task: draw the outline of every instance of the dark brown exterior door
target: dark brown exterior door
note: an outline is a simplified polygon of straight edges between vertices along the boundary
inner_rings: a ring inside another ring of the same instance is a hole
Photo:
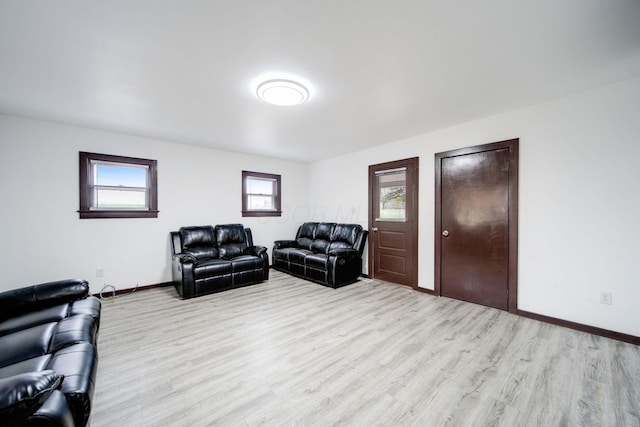
[[[517,250],[517,245],[512,246],[510,235],[513,229],[511,222],[518,220],[511,218],[517,206],[512,204],[514,178],[513,161],[517,148],[517,139],[514,144],[498,143],[436,155],[436,170],[439,174],[439,187],[436,203],[440,216],[436,230],[436,246],[440,264],[439,291],[441,295],[506,310],[510,310],[510,270],[512,266],[512,250]],[[515,308],[515,299],[511,298],[511,302]]]
[[[369,239],[369,277],[401,284],[416,287],[418,274],[417,249],[418,194],[418,157],[404,160],[369,166],[369,225],[370,230]]]

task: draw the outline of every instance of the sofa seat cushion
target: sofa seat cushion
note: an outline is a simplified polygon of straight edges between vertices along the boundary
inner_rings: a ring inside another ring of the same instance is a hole
[[[55,330],[51,338],[49,345],[48,353],[53,353],[77,343],[83,343],[96,344],[97,326],[95,320],[90,315],[76,315],[65,319],[57,323]]]
[[[310,254],[305,257],[305,265],[310,268],[321,270],[326,270],[328,261],[328,255],[324,254],[317,254],[313,253],[315,254]]]
[[[304,265],[305,263],[305,258],[313,253],[312,251],[304,249],[295,249],[288,251],[289,262],[297,264]]]
[[[10,333],[26,329],[43,324],[60,321],[68,315],[70,304],[66,303],[19,315],[0,322],[0,337]]]
[[[56,328],[57,323],[49,323],[19,331],[0,337],[0,367],[2,367],[46,354],[50,340]]]
[[[227,260],[215,259],[209,259],[198,263],[194,269],[194,275],[196,280],[209,277],[222,275],[231,274],[232,271],[231,262]]]
[[[233,258],[231,261],[232,272],[241,272],[251,270],[262,270],[264,262],[262,258],[250,255],[244,255]]]
[[[298,251],[302,249],[300,249],[291,247],[287,247],[287,248],[278,249],[273,251],[273,260],[274,262],[279,261],[284,261],[288,262],[289,260],[289,253],[292,251]]]
[[[315,253],[320,253],[325,254],[329,252],[329,249],[331,242],[327,240],[321,239],[315,239],[311,244],[311,250]]]

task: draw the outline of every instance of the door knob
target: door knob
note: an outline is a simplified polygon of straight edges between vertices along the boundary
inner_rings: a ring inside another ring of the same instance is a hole
[[[442,236],[447,237],[449,236],[449,232],[448,230],[444,230],[443,232],[442,230]]]
[[[373,232],[377,232],[378,230],[378,228],[377,227],[373,227],[372,230]]]

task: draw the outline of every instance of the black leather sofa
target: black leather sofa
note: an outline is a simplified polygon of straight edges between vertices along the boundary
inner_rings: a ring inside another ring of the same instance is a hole
[[[90,415],[98,360],[96,344],[100,318],[101,305],[98,299],[89,295],[89,286],[85,280],[71,279],[36,285],[0,293],[0,426],[50,426],[79,427],[87,425]]]
[[[260,246],[254,246],[251,230],[240,224],[225,224],[227,225],[182,227],[179,231],[171,233],[173,255],[172,260],[172,275],[174,284],[181,297],[185,299],[257,283],[268,279],[269,271],[269,261],[266,247]]]
[[[295,240],[279,240],[275,242],[272,254],[273,267],[278,270],[334,288],[340,287],[355,282],[362,273],[362,257],[368,233],[359,224],[351,224],[321,223],[309,222],[300,226],[297,232]]]

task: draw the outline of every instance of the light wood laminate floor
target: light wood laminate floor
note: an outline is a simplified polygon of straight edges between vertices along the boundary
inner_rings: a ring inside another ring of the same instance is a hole
[[[400,286],[377,281],[363,281],[335,290],[273,271],[269,282],[183,301],[172,287],[153,289],[104,301],[99,341],[99,366],[91,422],[92,427],[159,426],[522,426],[640,426],[640,350],[638,346],[551,325],[474,304],[426,295]]]

